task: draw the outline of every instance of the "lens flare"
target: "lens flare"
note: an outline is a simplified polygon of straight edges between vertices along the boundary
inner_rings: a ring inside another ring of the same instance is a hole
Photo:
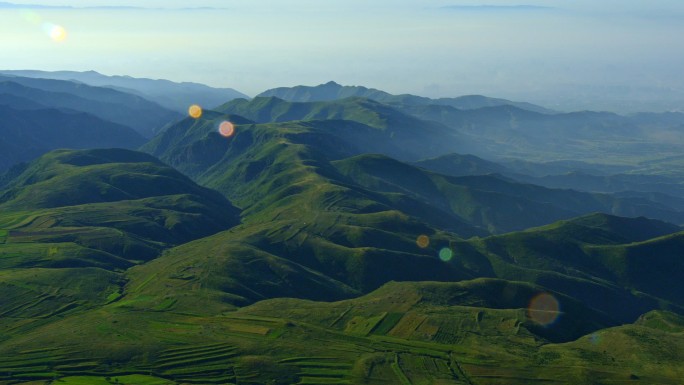
[[[594,345],[599,345],[601,341],[601,336],[595,333],[589,336],[589,341]]]
[[[538,324],[544,326],[548,326],[554,323],[560,315],[560,306],[558,300],[553,295],[546,293],[541,293],[533,298],[530,302],[527,310],[528,318]]]
[[[430,243],[430,240],[428,236],[426,235],[421,235],[417,237],[416,244],[419,246],[417,247],[423,248],[423,249],[428,247]]]
[[[50,23],[46,23],[42,26],[44,30],[51,39],[56,42],[62,42],[66,40],[67,36],[67,32],[65,28],[61,26]]]
[[[189,116],[195,119],[199,119],[202,116],[203,112],[202,108],[198,105],[193,105],[189,107],[188,112]]]
[[[442,261],[446,262],[450,261],[453,257],[453,251],[449,248],[442,248],[439,253],[439,257]]]
[[[227,138],[232,136],[234,134],[235,130],[234,126],[231,122],[227,121],[223,121],[219,126],[219,133],[223,136]]]

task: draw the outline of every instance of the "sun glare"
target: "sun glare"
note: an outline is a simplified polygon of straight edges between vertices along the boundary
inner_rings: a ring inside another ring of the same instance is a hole
[[[66,40],[67,36],[67,32],[65,28],[59,25],[49,23],[45,23],[43,27],[48,36],[55,42],[62,42]]]

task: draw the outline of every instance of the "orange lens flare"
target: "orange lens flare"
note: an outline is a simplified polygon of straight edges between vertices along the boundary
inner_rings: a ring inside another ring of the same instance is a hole
[[[219,133],[223,136],[227,138],[232,136],[235,132],[235,128],[233,124],[231,122],[227,121],[223,121],[219,126]]]
[[[420,248],[424,248],[423,249],[428,247],[430,243],[430,240],[428,236],[426,235],[421,235],[417,238],[416,243]]]
[[[188,112],[189,116],[195,119],[200,119],[203,113],[203,112],[202,108],[198,105],[193,105],[189,107]]]

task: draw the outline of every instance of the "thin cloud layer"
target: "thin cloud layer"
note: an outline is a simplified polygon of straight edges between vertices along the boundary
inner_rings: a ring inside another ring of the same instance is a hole
[[[554,7],[531,5],[451,5],[439,7],[443,10],[460,11],[533,11],[552,10],[557,9]]]

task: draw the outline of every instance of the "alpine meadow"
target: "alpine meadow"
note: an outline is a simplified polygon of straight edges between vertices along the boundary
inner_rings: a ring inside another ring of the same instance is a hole
[[[5,69],[0,69],[0,385],[316,385],[542,385],[683,385],[684,379],[684,98],[682,41],[684,5],[668,0],[607,2],[533,0],[518,4],[502,1],[307,2],[161,1],[45,1],[0,3],[0,49]]]

